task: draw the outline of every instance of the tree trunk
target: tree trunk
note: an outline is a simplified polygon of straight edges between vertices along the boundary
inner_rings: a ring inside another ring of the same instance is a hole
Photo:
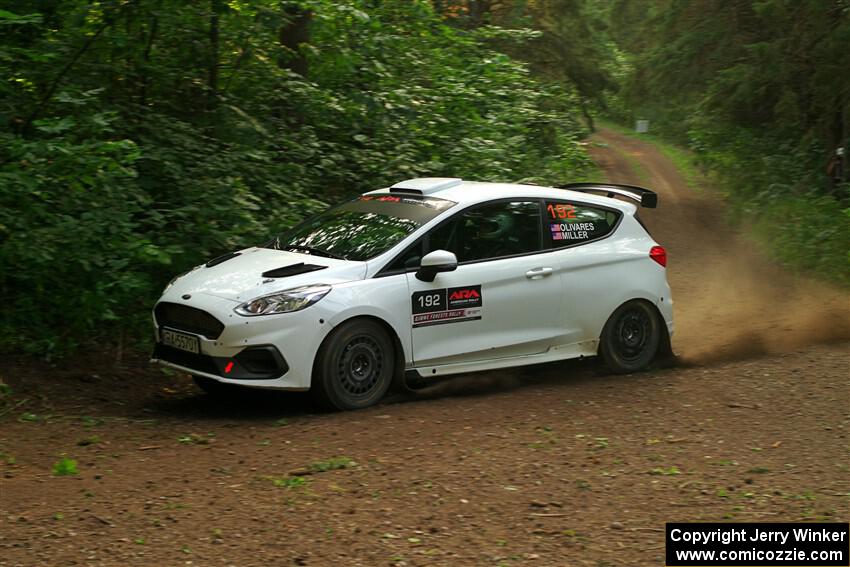
[[[208,118],[211,124],[215,122],[214,115],[218,102],[219,60],[219,18],[220,0],[210,0],[210,7],[209,35],[210,49],[210,56],[208,70],[208,91],[207,104]]]
[[[158,32],[158,19],[156,15],[151,15],[150,22],[150,26],[144,51],[143,52],[143,60],[140,81],[140,87],[139,98],[140,106],[147,107],[147,101],[148,89],[150,82],[149,69],[150,71],[150,59],[152,48]]]
[[[288,19],[287,23],[282,26],[279,31],[279,44],[288,51],[280,59],[278,63],[280,67],[288,69],[306,78],[308,74],[308,62],[300,48],[301,44],[308,43],[310,39],[310,26],[313,13],[309,10],[293,4],[285,8],[285,13]]]
[[[596,132],[595,125],[592,115],[589,110],[588,102],[583,96],[580,103],[581,111],[587,123],[589,129],[591,133]]]

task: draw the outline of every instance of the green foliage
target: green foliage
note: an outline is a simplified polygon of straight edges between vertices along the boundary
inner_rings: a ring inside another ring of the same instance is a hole
[[[331,458],[325,461],[316,462],[309,464],[309,470],[315,472],[325,472],[334,470],[338,470],[355,467],[357,463],[348,457],[343,456]]]
[[[717,184],[726,195],[732,211],[738,221],[748,226],[766,245],[766,251],[777,260],[806,273],[850,286],[850,215],[847,203],[824,191],[825,182],[823,174],[812,170],[811,165],[820,151],[816,145],[802,146],[797,141],[754,134],[748,130],[727,128],[716,131],[693,129],[691,134],[695,146],[700,148],[698,155],[701,163],[716,173]]]
[[[272,481],[274,486],[284,488],[291,489],[303,487],[307,484],[307,479],[303,477],[299,476],[292,476],[288,477],[278,478],[273,478]]]
[[[334,200],[409,177],[449,175],[484,180],[568,180],[589,163],[577,139],[583,131],[572,112],[577,98],[559,86],[535,81],[526,65],[494,49],[499,42],[525,43],[535,34],[490,27],[468,30],[449,27],[424,1],[306,0],[281,4],[267,0],[168,4],[110,1],[97,3],[24,1],[15,3],[14,12],[0,10],[0,226],[0,291],[7,302],[0,318],[0,339],[5,348],[58,356],[78,346],[147,336],[150,307],[170,277],[222,252],[259,243]],[[290,46],[286,40],[297,35],[305,41]]]
[[[78,474],[77,461],[64,456],[60,460],[55,463],[53,467],[53,474],[56,476],[75,476]]]
[[[657,467],[650,470],[649,473],[651,475],[658,475],[667,476],[678,475],[682,473],[678,468],[674,466],[668,467]]]
[[[847,46],[850,42],[850,8],[844,0],[619,0],[608,9],[612,33],[626,56],[621,65],[623,89],[608,101],[612,116],[623,123],[633,123],[634,118],[650,118],[654,131],[692,149],[699,166],[713,172],[737,216],[757,231],[777,259],[826,278],[850,284],[850,229],[845,212],[850,204],[850,177],[835,181],[828,173],[838,147],[850,148],[850,91],[847,87]]]
[[[187,445],[206,445],[210,443],[210,437],[213,435],[209,433],[207,437],[192,432],[191,434],[179,437],[178,440],[179,443]]]

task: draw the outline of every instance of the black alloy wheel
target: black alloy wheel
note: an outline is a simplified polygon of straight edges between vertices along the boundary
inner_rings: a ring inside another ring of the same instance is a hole
[[[658,352],[661,336],[661,321],[653,305],[643,300],[632,300],[620,306],[611,316],[603,329],[600,339],[600,353],[607,367],[614,373],[629,373],[644,369],[652,362]]]
[[[318,353],[314,371],[312,388],[319,402],[326,407],[339,410],[361,409],[377,403],[386,393],[390,386],[395,368],[395,355],[392,342],[385,330],[377,322],[365,319],[356,319],[339,325],[324,342]]]
[[[384,357],[380,345],[371,335],[362,335],[354,338],[345,345],[338,359],[337,376],[341,387],[349,396],[360,397],[368,395],[380,381],[381,372],[384,362]]]

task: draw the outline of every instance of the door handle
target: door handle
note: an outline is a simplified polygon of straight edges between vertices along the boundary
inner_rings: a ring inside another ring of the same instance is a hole
[[[541,279],[550,276],[554,271],[554,269],[550,267],[542,267],[538,268],[535,268],[526,272],[526,277],[529,279]]]

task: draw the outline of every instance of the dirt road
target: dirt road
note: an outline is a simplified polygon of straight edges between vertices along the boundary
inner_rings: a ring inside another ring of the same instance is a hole
[[[663,528],[666,521],[846,521],[850,516],[850,469],[847,452],[850,417],[850,343],[815,344],[847,336],[848,297],[818,284],[796,280],[760,258],[724,221],[719,201],[690,190],[672,164],[647,143],[604,130],[592,152],[612,181],[646,182],[660,192],[660,208],[643,214],[655,237],[668,248],[679,330],[673,345],[684,361],[679,367],[629,376],[606,376],[589,361],[528,368],[515,372],[460,378],[413,399],[392,401],[370,410],[343,414],[314,413],[306,396],[260,393],[218,404],[199,393],[183,376],[167,375],[139,361],[126,361],[121,369],[100,369],[84,359],[65,369],[13,365],[1,373],[14,392],[0,403],[0,566],[106,565],[110,566],[427,565],[663,565]],[[52,467],[64,456],[77,462],[78,475],[55,476]]]

